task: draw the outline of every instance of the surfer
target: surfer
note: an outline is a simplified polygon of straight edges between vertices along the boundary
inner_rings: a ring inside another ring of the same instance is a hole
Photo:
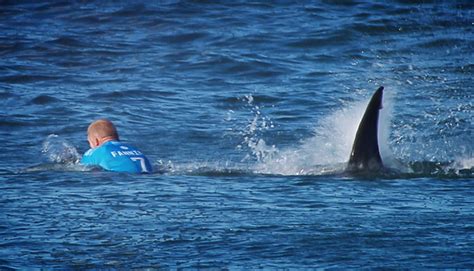
[[[138,173],[152,173],[152,167],[148,159],[142,152],[131,146],[120,141],[115,125],[110,121],[106,119],[100,119],[90,124],[87,131],[87,136],[90,148],[83,156],[80,162],[85,165],[98,166],[106,170],[119,172]]]

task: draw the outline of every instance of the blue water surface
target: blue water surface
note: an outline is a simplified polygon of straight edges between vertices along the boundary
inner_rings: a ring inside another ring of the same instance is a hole
[[[415,269],[422,268],[474,268],[474,150],[473,131],[474,5],[469,1],[401,1],[377,2],[360,0],[299,2],[181,1],[132,2],[126,1],[47,1],[1,2],[0,7],[0,221],[0,269],[140,269],[215,268],[219,269],[320,268],[352,269],[369,268]],[[76,164],[88,146],[85,132],[90,122],[99,118],[110,118],[117,126],[121,139],[137,147],[149,157],[157,173],[148,175],[134,175],[91,170]],[[381,114],[379,140],[384,163],[394,170],[389,173],[352,175],[344,172],[357,126],[371,93],[381,85],[385,86],[384,107]]]

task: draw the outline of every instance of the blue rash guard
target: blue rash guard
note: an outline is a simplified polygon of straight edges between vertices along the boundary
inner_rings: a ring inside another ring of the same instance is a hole
[[[152,168],[148,159],[138,150],[131,146],[118,141],[108,141],[100,146],[89,150],[84,154],[81,160],[81,164],[88,165],[99,166],[106,170],[119,172],[138,173],[152,173]]]

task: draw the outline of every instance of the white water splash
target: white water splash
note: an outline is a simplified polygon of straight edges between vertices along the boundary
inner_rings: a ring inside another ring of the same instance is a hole
[[[471,154],[471,157],[467,157],[457,158],[452,164],[448,166],[447,171],[452,170],[454,170],[458,175],[463,171],[474,171],[474,156],[473,158]]]
[[[249,160],[252,156],[256,157],[257,161],[260,161],[275,154],[277,150],[275,146],[267,146],[266,142],[260,137],[261,133],[274,127],[273,122],[267,117],[262,114],[259,106],[253,104],[254,99],[252,95],[246,95],[245,100],[250,108],[254,116],[253,118],[243,131],[240,132],[244,139],[242,145],[238,145],[237,148],[241,149],[243,145],[249,148],[251,154],[244,157],[243,161]]]
[[[59,136],[54,134],[52,134],[47,137],[43,143],[42,150],[43,155],[51,162],[55,163],[68,164],[77,164],[81,157],[74,146]]]
[[[474,157],[471,157],[467,158],[459,158],[455,163],[458,167],[460,169],[470,169],[474,167]]]
[[[269,146],[261,139],[259,139],[254,136],[248,145],[257,161],[253,171],[257,173],[285,175],[321,175],[342,172],[346,166],[358,126],[369,100],[349,103],[342,108],[332,113],[321,120],[315,125],[313,137],[301,141],[298,146],[280,150],[275,146]],[[393,94],[389,94],[384,97],[383,108],[380,113],[379,136],[379,143],[381,155],[387,166],[395,168],[398,166],[389,147],[389,140]]]

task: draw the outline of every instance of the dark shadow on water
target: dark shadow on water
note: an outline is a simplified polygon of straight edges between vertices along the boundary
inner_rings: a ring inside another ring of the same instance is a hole
[[[220,177],[238,177],[279,178],[303,178],[306,182],[315,181],[321,179],[325,180],[329,179],[340,180],[377,181],[403,179],[407,180],[424,178],[457,180],[460,179],[474,179],[474,167],[468,168],[456,168],[452,162],[436,162],[420,161],[409,163],[407,169],[402,171],[395,169],[385,168],[375,171],[349,171],[341,170],[340,165],[333,166],[334,170],[328,170],[329,166],[321,167],[321,170],[316,170],[303,174],[286,175],[284,174],[262,173],[255,170],[252,165],[243,164],[221,165],[217,163],[160,164],[154,164],[153,173],[145,175],[152,176],[156,175],[163,176],[191,176]],[[47,162],[49,163],[39,163],[14,172],[18,174],[24,173],[39,172],[76,172],[79,174],[86,172],[101,172],[113,174],[122,174],[124,173],[108,172],[96,167],[87,167],[75,162],[57,163]]]

